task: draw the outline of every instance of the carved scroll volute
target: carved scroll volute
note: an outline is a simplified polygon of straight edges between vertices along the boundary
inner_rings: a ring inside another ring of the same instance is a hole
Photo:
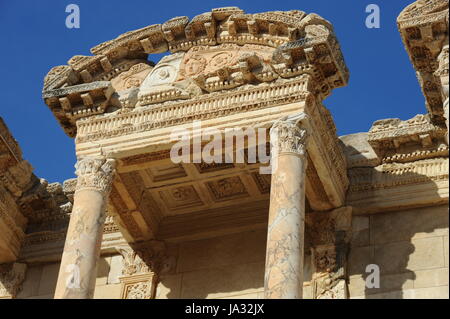
[[[88,158],[83,158],[78,161],[75,166],[76,170],[77,180],[76,191],[88,189],[95,190],[101,193],[105,196],[108,195],[111,189],[114,176],[115,172],[116,161],[112,159],[91,158],[87,157]]]

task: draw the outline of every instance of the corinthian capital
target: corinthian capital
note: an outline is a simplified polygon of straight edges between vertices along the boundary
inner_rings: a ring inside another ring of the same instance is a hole
[[[77,180],[76,191],[84,189],[91,189],[96,190],[106,195],[110,192],[115,171],[115,166],[116,162],[112,159],[96,158],[88,158],[79,159],[75,166],[76,170]]]
[[[306,142],[308,134],[306,130],[300,126],[302,121],[304,121],[307,117],[305,113],[300,113],[300,114],[287,117],[281,119],[275,122],[271,128],[270,133],[272,144],[274,148],[274,153],[280,154],[283,153],[294,153],[300,155],[305,155],[306,151]]]
[[[444,96],[444,98],[448,98],[449,94],[449,46],[448,44],[443,47],[443,48],[441,52],[438,57],[438,64],[439,62],[438,69],[434,72],[435,75],[440,77]]]
[[[0,265],[0,299],[6,299],[15,298],[17,293],[21,291],[23,280],[24,282],[27,266],[28,265],[21,263],[15,263],[13,264],[4,264]]]

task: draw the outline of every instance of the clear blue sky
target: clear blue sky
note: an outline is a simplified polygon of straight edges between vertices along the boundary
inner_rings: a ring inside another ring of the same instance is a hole
[[[1,96],[1,115],[20,144],[26,159],[31,162],[37,175],[52,182],[74,177],[74,141],[66,136],[42,100],[41,95],[43,79],[51,67],[64,64],[74,55],[89,55],[89,49],[99,43],[113,38],[122,33],[156,23],[161,23],[173,17],[185,15],[191,17],[217,7],[237,6],[249,13],[254,13],[272,10],[285,10],[298,9],[308,13],[315,12],[333,23],[351,74],[349,86],[335,90],[325,103],[333,115],[340,135],[368,131],[375,120],[394,117],[408,119],[419,113],[425,113],[424,99],[397,30],[396,19],[401,10],[413,0],[298,0],[218,1],[196,0],[172,0],[168,1],[136,0],[121,1],[117,0],[52,0],[26,1],[0,0],[0,27],[2,74],[0,78]],[[71,3],[79,5],[81,13],[81,29],[67,29],[65,25],[65,7]],[[370,3],[378,4],[381,10],[381,29],[369,29],[365,27],[366,7]]]

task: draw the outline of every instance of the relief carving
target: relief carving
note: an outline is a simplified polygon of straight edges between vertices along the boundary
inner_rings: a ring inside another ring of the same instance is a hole
[[[342,207],[328,212],[314,212],[307,215],[306,222],[307,225],[305,243],[310,247],[313,273],[312,279],[313,299],[347,299],[347,293],[346,276],[348,245],[351,235],[351,229],[352,209],[349,207]]]
[[[112,85],[115,89],[118,92],[129,89],[134,88],[138,88],[142,84],[144,80],[151,71],[153,67],[145,63],[139,63],[132,66],[129,70],[119,74],[117,77],[111,80]]]
[[[14,299],[21,289],[23,281],[24,281],[27,267],[26,264],[18,263],[11,264],[0,264],[0,299]]]
[[[304,156],[306,151],[307,130],[300,128],[299,123],[305,118],[305,114],[300,115],[289,119],[282,119],[274,123],[271,129],[270,133],[271,139],[274,149],[273,153],[277,154],[288,153],[293,153]]]
[[[115,160],[111,159],[86,158],[82,158],[75,164],[77,179],[76,192],[85,189],[92,189],[101,192],[104,196],[108,195],[111,189],[114,176],[115,172]]]

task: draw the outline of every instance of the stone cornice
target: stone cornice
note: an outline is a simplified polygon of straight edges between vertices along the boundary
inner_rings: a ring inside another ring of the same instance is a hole
[[[219,92],[201,96],[187,101],[175,101],[137,108],[131,111],[98,116],[77,121],[78,132],[76,140],[77,144],[137,133],[157,128],[168,127],[192,122],[194,120],[204,120],[251,110],[267,108],[294,102],[305,101],[311,94],[309,90],[312,82],[307,74],[297,79],[279,82],[263,86],[239,88],[228,92]]]
[[[21,290],[23,281],[24,281],[26,272],[27,266],[26,264],[16,263],[11,264],[6,264],[0,265],[0,299],[14,299],[17,294]]]
[[[331,24],[316,14],[307,14],[301,11],[273,12],[254,14],[244,14],[242,10],[234,7],[214,9],[195,17],[191,21],[186,17],[178,17],[170,20],[161,25],[154,25],[126,33],[113,40],[101,44],[92,49],[93,56],[75,56],[69,62],[69,66],[60,66],[53,68],[45,78],[43,95],[44,99],[68,135],[72,137],[76,135],[75,123],[79,118],[114,111],[114,107],[129,106],[128,100],[121,97],[116,101],[108,102],[108,97],[99,100],[107,101],[98,106],[95,91],[82,92],[81,99],[59,94],[63,91],[70,91],[71,87],[91,83],[94,87],[102,85],[94,81],[107,81],[120,74],[129,70],[132,66],[146,61],[147,54],[160,53],[169,50],[173,52],[185,52],[194,47],[206,47],[230,44],[237,45],[253,45],[261,48],[268,47],[275,52],[269,61],[263,61],[256,54],[243,56],[236,64],[225,67],[212,74],[204,74],[193,79],[205,95],[216,90],[226,90],[251,83],[255,85],[275,81],[279,78],[293,78],[306,73],[312,75],[316,82],[319,96],[327,97],[333,88],[346,85],[349,75]],[[187,99],[191,98],[179,90],[173,89],[149,96],[149,104],[167,100]]]

